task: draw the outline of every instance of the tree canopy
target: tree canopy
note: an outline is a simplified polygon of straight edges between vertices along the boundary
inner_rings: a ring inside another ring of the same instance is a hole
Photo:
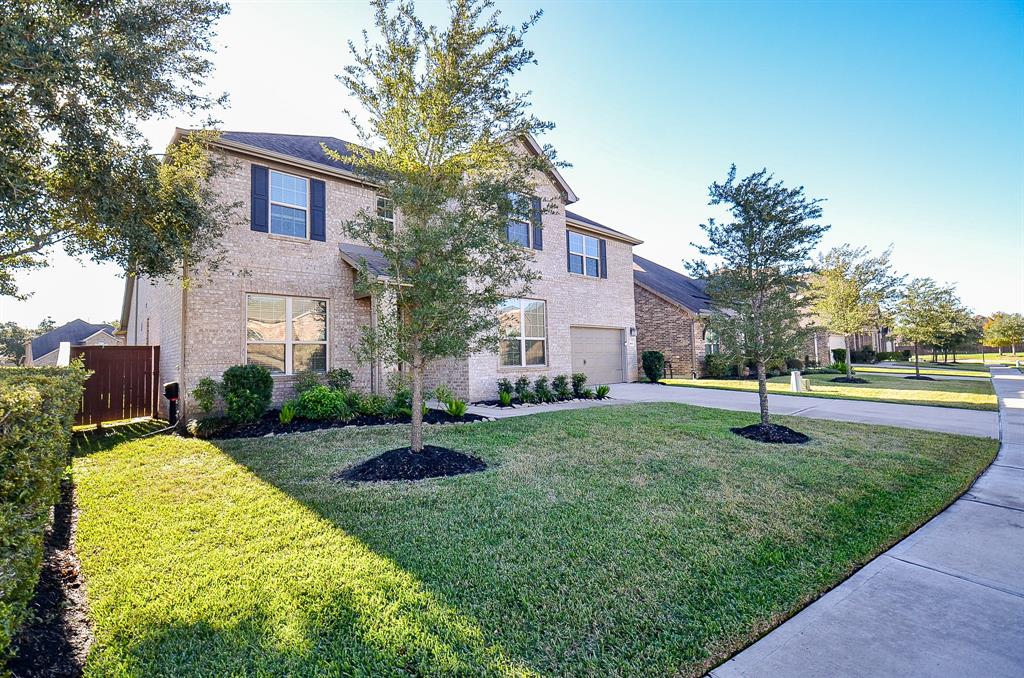
[[[1015,353],[1018,346],[1024,343],[1024,315],[1017,313],[996,312],[983,325],[983,340],[986,346],[998,348],[1009,347]]]
[[[450,21],[443,28],[425,25],[416,15],[413,2],[374,1],[378,43],[365,34],[362,46],[350,45],[354,61],[340,78],[363,108],[350,116],[360,133],[361,146],[352,146],[349,162],[393,202],[396,224],[365,210],[345,226],[350,236],[376,249],[388,262],[391,274],[383,281],[364,267],[358,283],[378,301],[377,323],[363,330],[358,350],[363,359],[397,361],[409,367],[413,394],[411,450],[421,451],[423,380],[429,362],[496,348],[499,336],[496,308],[506,298],[524,295],[535,278],[531,251],[508,241],[506,229],[512,214],[522,212],[538,181],[554,162],[554,152],[547,146],[538,154],[529,151],[519,140],[553,127],[530,114],[528,94],[513,91],[509,79],[535,59],[524,45],[524,36],[539,18],[538,12],[517,28],[503,25],[490,0],[449,0]]]
[[[208,135],[195,135],[173,150],[165,164],[152,152],[139,130],[138,122],[174,113],[207,115],[221,100],[204,93],[203,86],[211,72],[212,26],[227,10],[227,5],[211,0],[190,0],[75,2],[71,0],[0,0],[3,28],[0,32],[0,295],[18,295],[14,272],[45,266],[47,250],[60,244],[70,254],[113,262],[133,273],[167,275],[182,258],[198,259],[215,249],[224,215],[204,186],[216,167],[203,151]]]
[[[709,187],[710,205],[726,205],[732,220],[721,223],[713,218],[700,226],[708,240],[707,244],[693,244],[701,254],[711,259],[692,262],[687,265],[693,276],[707,280],[706,290],[715,309],[708,319],[708,324],[718,337],[725,353],[734,359],[752,361],[757,365],[762,426],[769,426],[766,363],[791,357],[801,349],[808,333],[803,316],[808,275],[812,270],[810,253],[830,226],[815,223],[822,216],[821,199],[808,199],[802,187],[788,188],[765,169],[739,180],[733,164],[724,182],[715,182]]]

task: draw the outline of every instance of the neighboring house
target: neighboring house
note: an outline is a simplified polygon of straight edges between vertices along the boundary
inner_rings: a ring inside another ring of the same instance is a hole
[[[56,365],[59,349],[59,345],[63,342],[69,342],[73,346],[119,345],[123,343],[122,339],[116,336],[114,327],[110,325],[89,323],[79,318],[41,335],[25,343],[25,364],[31,366]]]
[[[396,366],[358,364],[352,352],[362,328],[384,310],[377,301],[355,291],[356,270],[364,261],[376,275],[388,276],[387,264],[379,254],[342,234],[342,223],[365,209],[401,224],[401,215],[346,163],[333,160],[323,152],[322,143],[346,156],[348,143],[329,137],[224,131],[215,145],[230,163],[213,185],[224,201],[242,203],[245,223],[229,225],[222,239],[228,257],[217,270],[193,270],[186,290],[179,280],[126,279],[121,321],[129,344],[161,345],[161,378],[178,381],[184,398],[203,376],[219,378],[228,366],[249,362],[265,365],[274,375],[276,404],[292,396],[294,376],[305,369],[347,368],[355,374],[357,387],[380,392]],[[444,383],[460,396],[473,400],[495,397],[497,379],[585,372],[592,384],[635,380],[637,367],[631,248],[641,241],[564,209],[578,198],[556,170],[537,176],[539,196],[553,205],[553,210],[534,210],[528,221],[509,223],[509,237],[531,249],[540,277],[528,299],[510,299],[494,316],[518,328],[518,338],[504,341],[499,353],[481,354],[430,366],[427,385]],[[524,139],[525,152],[541,152],[532,138]],[[189,131],[178,130],[172,143]]]
[[[652,350],[662,352],[667,363],[666,373],[678,379],[703,376],[705,355],[719,352],[720,347],[713,333],[700,319],[711,311],[711,299],[706,295],[703,282],[634,254],[633,276],[636,311],[637,345],[638,357],[645,351]],[[828,352],[828,334],[818,330],[809,339],[801,359],[814,364],[826,364],[832,361]]]

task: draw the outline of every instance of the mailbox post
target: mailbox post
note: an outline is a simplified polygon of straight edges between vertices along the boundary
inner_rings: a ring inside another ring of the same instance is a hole
[[[169,382],[164,384],[164,397],[168,399],[169,403],[168,410],[168,421],[171,426],[176,425],[178,416],[177,411],[177,407],[179,395],[179,387],[178,382]]]

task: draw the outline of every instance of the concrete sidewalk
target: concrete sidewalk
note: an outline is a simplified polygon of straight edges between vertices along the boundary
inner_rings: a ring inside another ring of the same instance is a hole
[[[992,367],[993,383],[1000,402],[1000,451],[996,460],[966,494],[938,516],[772,632],[708,674],[714,678],[804,677],[831,676],[843,677],[878,676],[1010,678],[1024,677],[1024,375],[1012,368]]]
[[[853,400],[831,399],[771,394],[769,398],[769,410],[774,414],[902,427],[993,438],[998,437],[998,414],[994,412]],[[611,384],[610,398],[603,400],[580,401],[512,408],[469,406],[469,413],[496,418],[506,418],[555,411],[644,402],[675,402],[727,410],[759,412],[757,393],[719,389],[670,386],[646,383]]]

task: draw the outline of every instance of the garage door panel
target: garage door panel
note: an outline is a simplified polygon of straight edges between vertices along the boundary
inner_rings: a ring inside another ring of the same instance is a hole
[[[579,327],[570,327],[573,372],[581,372],[587,375],[589,384],[600,384],[624,382],[623,367],[623,331],[618,329]]]

